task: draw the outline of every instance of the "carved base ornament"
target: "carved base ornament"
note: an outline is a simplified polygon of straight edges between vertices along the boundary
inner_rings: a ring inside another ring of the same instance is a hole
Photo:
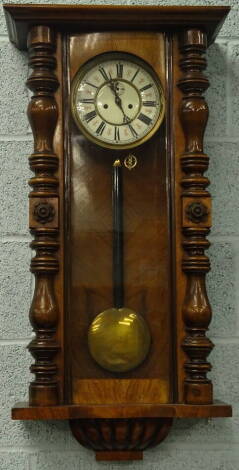
[[[33,237],[31,248],[36,252],[30,264],[35,277],[35,290],[30,309],[30,320],[35,336],[28,346],[34,360],[30,370],[35,375],[29,390],[29,403],[17,403],[12,410],[12,419],[68,419],[73,434],[79,443],[95,452],[97,460],[141,460],[145,450],[157,445],[167,437],[175,418],[231,417],[231,406],[214,400],[208,357],[214,346],[208,335],[212,312],[206,289],[206,275],[211,267],[206,251],[210,244],[207,238],[211,227],[211,199],[208,190],[209,180],[205,175],[210,160],[203,148],[203,139],[208,117],[208,107],[204,95],[209,85],[205,74],[207,46],[213,42],[230,9],[226,7],[205,7],[9,5],[4,5],[10,40],[20,49],[28,49],[32,72],[26,83],[32,94],[28,109],[28,115],[34,139],[34,149],[29,161],[33,176],[30,180],[29,226]]]

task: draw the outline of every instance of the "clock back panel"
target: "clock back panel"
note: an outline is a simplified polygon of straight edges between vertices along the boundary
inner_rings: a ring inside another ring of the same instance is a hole
[[[70,399],[72,403],[132,403],[136,402],[165,403],[172,401],[173,392],[172,339],[172,301],[170,297],[171,283],[170,197],[169,168],[166,119],[153,137],[142,145],[130,150],[117,150],[103,149],[88,140],[75,125],[69,105],[65,116],[67,149],[66,156],[66,212],[68,216],[66,232],[66,267],[69,274],[66,280],[67,318],[67,380],[71,395]],[[112,166],[115,159],[120,157],[122,164],[130,152],[137,157],[137,166],[131,171],[123,165],[124,257],[125,306],[134,310],[142,315],[148,324],[152,338],[151,348],[144,362],[131,372],[118,374],[106,371],[96,364],[89,354],[87,342],[87,334],[89,326],[97,314],[113,306],[112,263],[112,204],[111,200],[112,182]],[[123,51],[137,55],[148,62],[156,71],[166,92],[167,87],[166,78],[165,38],[163,34],[140,33],[136,34],[123,32],[118,33],[95,33],[78,35],[67,38],[66,55],[70,58],[64,70],[68,77],[68,105],[71,81],[80,66],[95,55],[109,51]]]

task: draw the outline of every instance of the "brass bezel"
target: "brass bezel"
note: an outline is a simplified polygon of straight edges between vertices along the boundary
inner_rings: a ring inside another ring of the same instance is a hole
[[[151,66],[143,59],[133,54],[124,52],[114,51],[110,52],[102,53],[92,58],[81,66],[73,79],[71,86],[71,109],[74,120],[77,126],[85,137],[86,137],[92,142],[104,148],[118,150],[135,148],[144,143],[152,137],[161,125],[165,114],[165,100],[163,87],[157,74]],[[113,59],[118,58],[128,60],[139,65],[147,71],[153,78],[158,87],[158,91],[161,99],[161,108],[159,116],[153,128],[143,137],[129,144],[124,145],[120,144],[109,144],[94,136],[84,127],[76,109],[76,95],[79,83],[84,75],[94,66],[98,63],[100,63],[108,58]]]

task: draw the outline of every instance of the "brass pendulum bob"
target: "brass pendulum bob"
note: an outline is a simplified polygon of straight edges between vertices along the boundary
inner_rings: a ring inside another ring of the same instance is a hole
[[[120,161],[116,160],[113,166],[112,195],[113,215],[113,283],[114,307],[108,309],[97,315],[89,327],[88,336],[88,344],[91,355],[98,364],[105,369],[112,372],[126,372],[133,369],[142,363],[148,353],[150,346],[151,338],[148,326],[142,316],[131,309],[124,307],[124,286],[123,263],[123,199],[122,176],[122,169]]]

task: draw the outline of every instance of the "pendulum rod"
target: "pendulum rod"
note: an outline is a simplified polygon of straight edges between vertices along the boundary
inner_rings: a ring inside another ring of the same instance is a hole
[[[94,360],[103,368],[111,372],[126,372],[135,368],[144,360],[149,351],[151,342],[150,332],[147,323],[141,315],[132,309],[124,306],[124,255],[123,250],[124,246],[123,225],[123,178],[121,162],[118,158],[114,162],[112,170],[112,242],[113,246],[112,255],[113,260],[112,264],[113,272],[112,278],[113,284],[113,307],[108,308],[96,316],[90,326],[88,332],[88,344],[90,353]]]
[[[123,237],[123,192],[122,169],[121,163],[118,159],[113,163],[112,178],[112,200],[113,222],[113,286],[114,308],[122,308],[124,304],[124,286],[123,245],[124,242]]]

